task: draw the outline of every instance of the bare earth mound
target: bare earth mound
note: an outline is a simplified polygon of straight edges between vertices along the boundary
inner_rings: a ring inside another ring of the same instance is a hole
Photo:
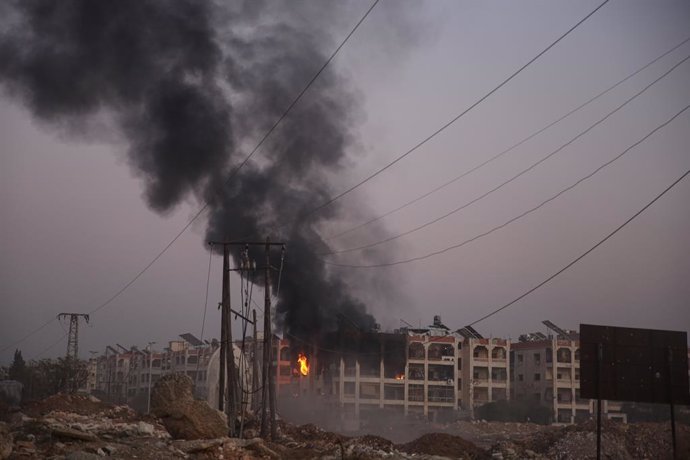
[[[397,446],[397,449],[403,452],[411,454],[421,454],[442,456],[460,459],[470,459],[472,460],[489,458],[486,452],[472,443],[460,437],[443,433],[429,433],[422,436],[411,442]]]

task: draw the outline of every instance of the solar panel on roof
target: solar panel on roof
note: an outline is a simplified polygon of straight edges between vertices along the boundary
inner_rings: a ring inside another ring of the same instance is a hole
[[[482,335],[471,326],[465,326],[465,328],[471,332],[474,336],[474,338],[480,339],[484,338]]]
[[[203,342],[190,333],[186,333],[178,335],[191,345],[194,346],[202,346]]]
[[[572,334],[568,332],[556,325],[552,322],[548,320],[545,320],[541,322],[545,325],[550,329],[555,332],[559,335],[567,339],[573,339]]]
[[[465,339],[469,339],[474,337],[473,336],[466,328],[460,328],[462,329],[458,329],[457,332],[462,335]]]

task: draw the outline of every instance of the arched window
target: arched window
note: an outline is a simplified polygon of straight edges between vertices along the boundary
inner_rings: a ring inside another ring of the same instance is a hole
[[[474,347],[473,355],[475,359],[486,360],[488,359],[488,350],[485,346],[481,345],[479,345]]]
[[[491,356],[492,354],[492,359],[497,360],[505,360],[506,358],[506,349],[503,347],[495,347],[492,349]]]
[[[568,363],[572,362],[572,355],[570,349],[566,348],[559,348],[557,351],[557,362],[562,363]]]

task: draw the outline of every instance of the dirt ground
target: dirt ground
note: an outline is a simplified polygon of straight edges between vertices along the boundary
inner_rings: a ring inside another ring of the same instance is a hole
[[[494,460],[527,458],[567,460],[596,458],[595,424],[591,421],[574,426],[554,427],[526,423],[464,422],[420,425],[414,439],[396,443],[386,437],[371,433],[348,436],[323,430],[312,424],[296,425],[280,421],[278,440],[270,441],[257,438],[258,426],[251,418],[244,428],[248,439],[173,440],[159,421],[152,417],[141,417],[128,407],[106,404],[92,397],[68,395],[56,395],[39,402],[28,404],[19,411],[10,412],[2,407],[0,419],[0,459],[4,460],[2,446],[12,446],[8,459],[96,460],[105,457],[124,459],[202,459],[206,460],[297,459],[436,459],[448,458],[472,460],[490,459]],[[670,459],[672,454],[669,423],[625,424],[607,421],[603,428],[603,442],[604,458],[617,460],[640,459]],[[678,458],[690,458],[690,426],[678,424]],[[378,431],[393,432],[387,427],[382,425]]]

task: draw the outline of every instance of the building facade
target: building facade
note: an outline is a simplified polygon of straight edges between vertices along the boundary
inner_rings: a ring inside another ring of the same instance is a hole
[[[278,393],[284,395],[318,394],[356,419],[364,413],[384,410],[405,416],[411,415],[433,420],[450,420],[462,415],[472,418],[475,408],[486,403],[510,398],[509,360],[510,340],[494,338],[467,337],[444,326],[437,316],[433,325],[423,329],[403,329],[394,334],[380,333],[368,334],[368,345],[351,352],[346,351],[324,359],[316,348],[307,347],[310,366],[317,371],[301,376],[289,341],[281,340],[278,364]],[[320,366],[318,360],[325,361]]]
[[[146,410],[149,390],[161,376],[174,373],[183,373],[189,376],[194,383],[195,396],[206,399],[208,392],[208,372],[211,356],[218,348],[218,342],[197,344],[184,340],[169,341],[167,346],[163,351],[141,350],[136,347],[126,348],[118,346],[119,350],[108,345],[104,354],[91,360],[94,370],[94,385],[89,388],[91,392],[106,400],[121,404],[127,404],[139,410]]]
[[[510,356],[510,362],[513,399],[525,400],[551,408],[553,420],[557,423],[570,424],[591,418],[596,412],[596,401],[580,398],[580,344],[577,338],[554,336],[543,339],[528,340],[513,344]],[[621,412],[621,402],[602,401],[602,413],[608,418],[614,418],[626,421],[626,415]]]

